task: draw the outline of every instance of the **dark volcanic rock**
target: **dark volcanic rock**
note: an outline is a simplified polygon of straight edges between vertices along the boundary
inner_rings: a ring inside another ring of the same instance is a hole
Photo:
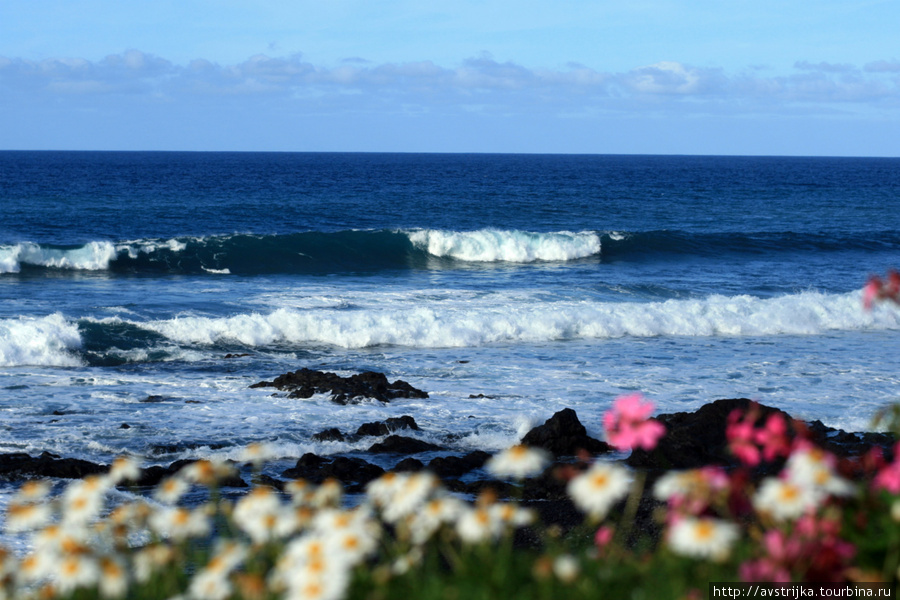
[[[359,491],[368,483],[384,474],[384,469],[359,458],[339,457],[332,460],[309,453],[300,458],[296,466],[283,472],[281,476],[292,479],[303,479],[316,484],[320,484],[330,478],[338,479],[350,492]]]
[[[330,463],[324,466],[322,470],[326,478],[332,477],[346,484],[356,483],[364,485],[384,474],[384,469],[359,458],[343,457],[337,457]]]
[[[407,457],[395,465],[392,470],[396,472],[418,472],[425,469],[425,465],[417,459],[411,457]]]
[[[342,377],[334,373],[318,371],[305,368],[280,375],[270,382],[261,382],[251,385],[250,388],[273,387],[282,391],[287,391],[290,398],[308,398],[317,393],[331,393],[331,400],[339,404],[347,404],[359,398],[371,398],[384,402],[399,398],[428,398],[428,394],[401,380],[389,383],[384,374],[368,371],[347,377]]]
[[[771,414],[781,414],[788,423],[792,423],[792,417],[780,409],[757,404],[750,399],[723,399],[705,405],[696,411],[660,415],[655,419],[666,426],[666,433],[653,451],[636,449],[626,461],[632,467],[647,469],[687,469],[710,465],[736,466],[738,462],[727,448],[726,429],[728,416],[735,408],[745,412],[753,405],[758,406],[759,414],[756,423],[760,427]]]
[[[312,440],[322,442],[331,441],[344,441],[345,438],[338,428],[330,428],[313,435]]]
[[[403,429],[420,430],[413,417],[405,415],[405,416],[389,418],[382,422],[372,422],[361,425],[357,430],[356,435],[361,436],[376,436],[387,435],[395,431]]]
[[[898,441],[892,434],[879,432],[851,433],[826,426],[817,420],[807,424],[809,435],[815,443],[841,458],[852,458],[861,456],[874,447],[879,447],[887,454],[892,453],[892,446]]]
[[[610,446],[604,442],[597,440],[586,435],[586,430],[579,420],[574,410],[567,408],[556,413],[542,425],[534,428],[525,435],[521,441],[522,444],[547,450],[555,456],[572,456],[583,450],[592,454],[602,454],[610,451]]]
[[[397,435],[391,435],[381,442],[373,445],[368,449],[369,452],[378,453],[382,453],[413,454],[430,451],[441,450],[441,447],[424,441]]]
[[[156,487],[163,479],[172,475],[168,468],[161,466],[155,465],[141,469],[141,473],[139,478],[134,484],[139,487]]]
[[[282,476],[290,478],[300,478],[310,480],[314,479],[323,465],[329,463],[328,459],[319,456],[312,453],[306,453],[299,459],[294,467],[284,472]]]
[[[356,434],[357,436],[370,437],[376,437],[390,434],[391,431],[385,422],[370,422],[362,425],[357,429]]]
[[[490,457],[490,454],[482,451],[474,451],[462,457],[452,456],[442,457],[438,457],[429,462],[428,469],[441,478],[454,477],[458,477],[484,465]]]
[[[62,458],[48,452],[44,452],[39,456],[34,458],[25,453],[16,453],[0,455],[0,477],[9,480],[24,478],[57,478],[76,479],[85,477],[89,475],[102,474],[108,472],[108,466],[72,458]]]

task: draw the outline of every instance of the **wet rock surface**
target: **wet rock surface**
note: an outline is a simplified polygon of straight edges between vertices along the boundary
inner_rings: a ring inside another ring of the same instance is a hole
[[[362,491],[365,485],[384,474],[384,469],[360,458],[344,457],[339,457],[332,459],[322,457],[312,454],[307,454],[300,458],[294,467],[283,472],[282,476],[288,479],[303,479],[313,483],[320,484],[328,479],[333,478],[343,483],[348,492],[355,493]]]
[[[521,440],[522,444],[546,450],[555,456],[573,456],[583,451],[593,454],[602,454],[610,451],[611,447],[606,443],[587,436],[585,427],[580,422],[575,411],[567,408],[556,413],[543,424],[530,430]]]
[[[683,412],[660,415],[654,418],[666,426],[666,433],[652,451],[634,450],[625,463],[634,468],[648,470],[688,469],[709,465],[720,465],[730,469],[738,466],[738,460],[728,449],[726,431],[729,415],[736,410],[744,413],[753,410],[756,416],[754,426],[761,427],[771,415],[781,415],[787,424],[787,436],[791,440],[800,435],[840,458],[851,458],[861,456],[875,446],[888,453],[896,439],[889,433],[851,433],[827,427],[820,422],[805,423],[794,419],[787,413],[777,408],[759,404],[747,398],[718,400],[705,405],[693,412]],[[780,462],[764,463],[757,469],[761,473],[771,473],[781,468]]]
[[[483,468],[491,454],[479,450],[462,454],[419,439],[398,435],[395,431],[420,431],[414,419],[407,416],[362,425],[355,433],[344,434],[334,427],[316,434],[320,440],[363,439],[370,430],[386,437],[362,452],[324,457],[309,453],[299,458],[294,466],[274,476],[257,473],[252,481],[281,489],[285,480],[300,478],[316,484],[334,477],[351,493],[361,493],[367,484],[389,470],[400,472],[432,471],[449,491],[476,496],[488,490],[500,497],[516,497],[536,508],[548,522],[563,524],[580,522],[581,516],[568,499],[566,491],[567,480],[588,466],[590,455],[602,455],[611,451],[607,443],[588,437],[574,410],[564,409],[524,435],[522,443],[545,449],[556,457],[556,461],[542,473],[519,484],[494,479]],[[695,411],[659,415],[655,418],[666,426],[667,432],[653,451],[634,450],[624,464],[649,475],[648,483],[667,470],[693,468],[713,464],[735,469],[739,464],[727,448],[726,429],[731,412],[754,410],[757,427],[774,414],[783,416],[788,424],[788,436],[802,435],[842,459],[860,457],[873,448],[880,448],[888,457],[893,455],[894,436],[883,433],[852,433],[830,428],[817,421],[806,423],[796,421],[780,409],[756,404],[747,399],[726,399],[709,403]],[[42,478],[72,479],[108,472],[108,466],[46,453],[34,457],[24,453],[0,454],[0,480],[11,481]],[[195,461],[181,460],[166,466],[152,466],[142,469],[137,486],[154,486]],[[239,475],[222,482],[224,487],[244,488],[248,485]],[[775,473],[781,464],[762,464],[755,472],[755,476]],[[654,500],[645,497],[640,506],[649,513]],[[186,444],[172,444],[172,449],[182,449]],[[439,453],[437,457],[428,457],[427,453]]]
[[[287,392],[289,398],[309,398],[316,394],[331,394],[331,400],[338,404],[346,404],[368,398],[386,402],[399,398],[423,399],[428,397],[427,392],[418,389],[403,380],[397,380],[390,384],[384,374],[368,371],[346,377],[331,373],[304,368],[300,370],[279,375],[272,381],[264,381],[249,386],[253,388],[271,387]]]

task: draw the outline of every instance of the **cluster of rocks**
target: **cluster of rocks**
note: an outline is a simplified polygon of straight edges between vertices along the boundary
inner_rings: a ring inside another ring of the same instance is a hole
[[[651,479],[666,471],[712,465],[734,468],[738,463],[728,449],[726,430],[729,416],[735,409],[754,412],[759,427],[773,414],[781,414],[789,425],[788,436],[802,435],[841,458],[857,457],[877,446],[890,458],[893,453],[894,436],[883,433],[849,433],[824,426],[821,422],[801,423],[779,409],[757,404],[748,399],[716,400],[694,411],[659,415],[656,419],[666,426],[667,433],[652,451],[635,450],[623,461],[631,467],[646,472]],[[315,441],[358,441],[366,437],[381,438],[367,449],[368,454],[378,454],[380,463],[396,458],[391,470],[408,472],[428,469],[439,477],[450,491],[476,495],[489,486],[501,497],[513,493],[513,484],[489,479],[485,473],[477,473],[491,456],[486,452],[476,451],[462,455],[454,454],[445,448],[402,433],[421,431],[413,417],[407,415],[378,422],[364,423],[353,433],[331,428],[313,435]],[[543,500],[551,513],[543,515],[545,522],[574,521],[575,511],[566,498],[565,478],[587,465],[582,458],[606,454],[613,450],[608,444],[589,436],[574,410],[567,408],[556,413],[543,424],[532,429],[521,440],[522,444],[546,450],[556,460],[543,474],[526,481],[515,493],[524,500]],[[307,398],[316,393],[330,393],[335,402],[342,404],[361,398],[372,398],[386,402],[396,398],[427,398],[428,394],[402,381],[389,383],[383,374],[367,372],[347,377],[305,369],[277,377],[273,382],[261,382],[251,387],[270,387],[289,392],[289,397]],[[358,492],[386,471],[383,467],[356,456],[319,456],[309,453],[299,458],[295,465],[280,474],[282,479],[263,475],[259,482],[280,488],[286,480],[302,478],[316,484],[332,477],[342,482],[349,492]],[[78,459],[64,458],[46,452],[35,457],[22,453],[0,455],[0,478],[9,481],[31,478],[78,478],[106,472],[110,467]],[[144,468],[137,486],[153,486],[193,461],[183,460],[167,465]],[[767,463],[758,467],[754,475],[758,477],[781,468],[779,463]],[[240,475],[222,483],[227,487],[248,487]],[[440,455],[423,462],[427,453]]]
[[[384,374],[370,371],[343,377],[331,372],[325,372],[305,368],[280,375],[272,381],[263,381],[249,386],[253,388],[273,387],[281,391],[288,392],[287,398],[309,398],[316,394],[330,393],[332,402],[344,405],[365,398],[369,398],[385,402],[399,398],[428,399],[428,393],[414,387],[403,380],[397,380],[390,384]]]
[[[26,453],[16,453],[0,454],[0,480],[13,481],[43,478],[68,479],[79,479],[92,475],[101,475],[109,472],[109,465],[101,464],[74,458],[64,458],[49,452],[44,452],[34,457]],[[158,485],[164,478],[172,476],[195,460],[178,460],[167,466],[152,466],[141,469],[141,476],[132,484],[138,487],[150,487]],[[246,488],[248,484],[238,475],[221,482],[226,487]]]
[[[703,406],[696,411],[664,414],[655,418],[666,427],[666,434],[652,451],[634,450],[625,462],[633,468],[652,471],[696,468],[706,465],[720,465],[730,469],[739,465],[736,457],[729,451],[726,435],[728,417],[735,409],[744,412],[754,410],[756,415],[755,426],[761,428],[771,415],[780,415],[788,425],[787,434],[790,440],[801,434],[818,446],[840,458],[851,458],[861,456],[874,447],[881,448],[887,456],[892,454],[895,437],[888,433],[851,433],[828,427],[818,421],[806,423],[794,419],[791,415],[777,408],[759,404],[748,398],[718,400]],[[780,463],[763,463],[757,470],[757,474],[763,474],[780,469]]]

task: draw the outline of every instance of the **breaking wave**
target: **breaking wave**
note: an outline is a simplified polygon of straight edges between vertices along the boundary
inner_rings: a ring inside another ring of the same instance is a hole
[[[40,318],[15,318],[0,319],[0,366],[78,366],[82,364],[77,352],[82,347],[82,341],[77,324],[68,321],[59,313]]]
[[[268,313],[250,313],[224,317],[182,317],[138,324],[178,344],[201,344],[236,343],[251,347],[324,344],[351,349],[385,345],[424,348],[480,346],[501,343],[529,343],[564,340],[667,336],[751,336],[814,335],[834,331],[874,329],[900,329],[900,312],[895,310],[861,311],[859,293],[839,294],[805,293],[765,299],[748,296],[712,296],[702,299],[655,302],[516,302],[502,297],[476,302],[471,300],[426,306],[396,302],[350,310],[328,308],[304,310],[280,308]]]

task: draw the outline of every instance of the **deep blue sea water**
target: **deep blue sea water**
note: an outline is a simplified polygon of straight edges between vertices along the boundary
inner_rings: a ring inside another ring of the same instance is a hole
[[[234,457],[247,442],[270,441],[288,461],[308,451],[326,454],[360,451],[374,441],[313,443],[311,435],[331,426],[351,433],[362,423],[409,413],[423,430],[415,435],[457,451],[501,449],[563,407],[574,407],[591,434],[601,436],[600,415],[618,394],[641,391],[663,412],[692,409],[721,397],[748,397],[833,426],[865,430],[876,410],[900,399],[900,310],[888,305],[864,312],[859,294],[869,275],[900,266],[900,159],[835,158],[263,153],[0,152],[0,452],[50,452],[104,462],[123,452],[138,453],[151,464],[202,456]],[[430,392],[430,399],[338,406],[323,397],[294,401],[248,385],[303,366],[349,374],[371,368]]]

